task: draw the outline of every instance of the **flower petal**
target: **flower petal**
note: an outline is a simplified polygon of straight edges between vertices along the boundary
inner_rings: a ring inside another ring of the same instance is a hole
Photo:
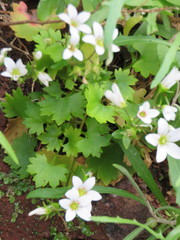
[[[86,221],[90,221],[91,215],[90,210],[89,212],[89,207],[81,207],[83,208],[79,208],[77,211],[77,215],[81,218]]]
[[[12,69],[16,67],[16,65],[14,61],[10,58],[9,57],[5,57],[4,60],[4,64],[9,72],[13,70]]]
[[[83,37],[82,40],[87,43],[89,43],[93,45],[97,44],[96,43],[94,35],[87,35]]]
[[[92,200],[93,201],[97,201],[103,198],[102,197],[97,191],[96,191],[92,190],[88,192],[88,198],[89,196]]]
[[[156,146],[158,145],[158,143],[160,136],[158,134],[152,133],[145,136],[146,141],[150,143],[151,145]]]
[[[167,154],[176,159],[180,159],[180,147],[178,146],[174,143],[169,142],[166,144],[166,148]]]
[[[77,176],[73,176],[72,181],[74,187],[77,188],[82,188],[83,187],[83,183],[81,179]]]
[[[82,61],[83,60],[83,56],[82,52],[78,49],[76,49],[73,54],[73,55],[77,60]]]
[[[71,19],[76,19],[78,15],[77,9],[71,4],[70,3],[67,7],[67,11],[70,18]]]
[[[70,199],[63,199],[59,200],[59,203],[62,208],[67,209],[68,209],[71,202]]]
[[[93,25],[93,31],[96,39],[97,38],[103,39],[103,29],[100,23],[96,22],[94,22]]]
[[[68,24],[70,24],[70,19],[68,15],[64,13],[60,13],[62,14],[58,14],[58,16],[60,19]]]
[[[6,71],[5,71],[0,74],[5,77],[10,77],[11,79],[12,75],[10,72]]]
[[[95,48],[97,54],[99,55],[103,55],[105,51],[104,47],[103,47],[96,45]]]
[[[120,49],[117,45],[113,44],[112,44],[111,48],[112,52],[119,52],[120,50]]]
[[[149,109],[148,113],[148,117],[153,118],[157,117],[160,113],[157,109]]]
[[[77,18],[79,23],[81,23],[81,24],[86,22],[90,17],[90,12],[82,11],[84,12],[81,12],[79,13]]]
[[[175,142],[180,140],[180,128],[176,128],[178,129],[174,129],[170,131],[167,135],[168,140],[171,142]]]
[[[169,126],[166,120],[162,118],[161,117],[158,121],[158,133],[159,135],[163,135],[166,136],[169,130]]]
[[[80,31],[87,34],[91,34],[91,32],[92,32],[90,27],[86,24],[81,24],[78,29],[80,30],[78,31]]]
[[[118,34],[118,30],[119,29],[115,28],[113,34],[112,40],[115,40],[117,38]]]
[[[167,155],[166,146],[164,145],[158,145],[157,150],[156,156],[156,160],[158,163],[164,161],[166,159]]]
[[[70,50],[66,48],[63,53],[63,59],[65,60],[71,58],[73,55],[72,51],[70,51]]]
[[[65,216],[65,220],[68,222],[73,220],[74,219],[76,215],[76,211],[69,209],[67,209]]]
[[[84,183],[84,187],[88,190],[92,189],[95,184],[95,177],[91,177],[87,179]]]
[[[73,187],[72,189],[68,190],[65,194],[66,197],[72,199],[70,200],[75,200],[79,199],[79,193],[77,188]]]

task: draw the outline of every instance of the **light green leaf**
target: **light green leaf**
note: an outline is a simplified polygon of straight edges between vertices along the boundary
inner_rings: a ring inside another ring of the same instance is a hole
[[[57,2],[58,4],[62,4],[58,1],[60,0],[40,0],[40,1],[37,8],[37,13],[39,20],[44,21],[46,21],[52,13],[53,13],[57,6]]]
[[[153,33],[158,31],[157,22],[157,14],[159,13],[155,12],[152,12],[151,14],[150,12],[146,18],[147,24],[148,22],[147,27],[147,35],[153,34]]]
[[[88,88],[85,91],[85,95],[88,103],[87,104],[87,113],[90,117],[94,118],[100,123],[105,123],[108,121],[112,123],[114,123],[114,119],[113,116],[115,115],[113,106],[104,106],[101,102],[102,98],[104,94],[105,90],[102,86],[100,86],[96,83],[94,84],[88,84]]]
[[[39,187],[43,187],[47,185],[49,183],[50,186],[54,188],[58,186],[60,182],[61,181],[65,182],[67,179],[66,175],[68,172],[69,171],[65,168],[64,164],[55,164],[48,162],[48,161],[45,155],[37,154],[36,153],[36,157],[33,157],[29,159],[31,164],[28,165],[27,172],[28,172],[33,175],[34,175],[33,179],[35,182],[37,188]]]
[[[11,157],[14,162],[18,165],[19,165],[19,162],[17,157],[12,147],[6,138],[0,130],[0,143],[7,153],[8,153],[9,157]]]
[[[76,129],[74,129],[71,127],[65,129],[64,134],[68,139],[68,143],[64,144],[63,147],[64,147],[63,152],[66,152],[67,156],[72,156],[76,157],[78,153],[78,149],[77,144],[82,138],[80,137],[81,133],[81,130],[79,129],[74,128]]]
[[[48,125],[46,129],[46,132],[43,132],[38,138],[40,141],[41,139],[42,144],[47,144],[47,150],[50,151],[55,149],[55,150],[59,151],[62,144],[62,140],[59,139],[59,137],[62,133],[61,129],[56,125],[54,124],[50,125]]]
[[[141,21],[143,17],[140,15],[136,15],[138,16],[134,16],[129,19],[125,24],[124,29],[123,27],[123,32],[124,36],[128,36],[131,30],[135,25]]]
[[[19,161],[19,164],[16,164],[13,159],[9,156],[5,157],[3,161],[10,165],[12,167],[10,168],[18,169],[18,172],[20,176],[20,178],[24,178],[28,176],[27,170],[27,166],[29,163],[29,158],[35,156],[34,149],[36,145],[36,141],[35,138],[24,133],[21,137],[17,138],[13,141],[12,146],[16,154]]]

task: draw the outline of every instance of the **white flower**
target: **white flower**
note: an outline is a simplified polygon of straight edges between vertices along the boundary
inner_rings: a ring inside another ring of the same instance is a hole
[[[63,199],[59,200],[59,203],[62,208],[66,209],[65,219],[68,223],[68,221],[72,221],[75,217],[77,215],[81,218],[86,221],[90,221],[91,215],[92,206],[88,199],[82,198],[79,197],[79,193],[77,189],[74,188],[71,192],[68,192],[64,195],[69,198],[67,199]]]
[[[149,134],[145,137],[146,141],[153,145],[153,146],[157,146],[156,160],[157,162],[161,162],[165,160],[167,156],[167,154],[176,159],[180,159],[180,147],[174,143],[180,140],[180,128],[175,129],[168,125],[167,121],[165,119],[161,118],[160,118],[158,122],[158,132],[157,134],[151,133],[153,134]]]
[[[105,97],[109,100],[115,105],[119,107],[124,107],[126,105],[125,102],[124,98],[123,97],[117,84],[115,83],[113,83],[112,87],[112,91],[108,90],[106,90],[104,96],[105,94]]]
[[[49,82],[54,80],[52,80],[52,79],[47,73],[43,72],[39,72],[38,74],[38,78],[47,88],[49,86]]]
[[[79,193],[79,197],[84,198],[85,198],[87,202],[89,199],[89,202],[93,201],[97,201],[101,199],[102,197],[97,191],[93,190],[91,190],[95,184],[95,177],[91,177],[89,178],[84,182],[78,177],[77,176],[73,176],[72,180],[73,184],[73,188],[66,193],[71,195],[75,188],[76,189],[77,189]]]
[[[43,215],[47,213],[46,210],[46,208],[42,207],[38,207],[40,208],[37,208],[32,211],[28,214],[28,216],[37,215]]]
[[[89,19],[90,15],[90,13],[85,11],[81,12],[78,15],[77,9],[71,4],[70,3],[67,7],[67,15],[66,13],[62,13],[58,15],[59,18],[68,24],[69,24],[70,28],[70,32],[73,36],[78,34],[79,32],[80,31],[89,34],[91,33],[91,29],[87,24],[83,24]]]
[[[2,48],[0,52],[0,64],[2,64],[4,60],[4,59],[6,56],[7,52],[12,50],[12,48]]]
[[[6,71],[2,72],[1,75],[7,77],[9,77],[16,81],[17,81],[19,77],[26,75],[28,71],[27,70],[25,65],[23,64],[21,59],[18,59],[16,63],[10,58],[9,57],[5,57],[4,60],[4,64],[6,67]]]
[[[73,55],[77,60],[82,61],[83,59],[83,55],[81,51],[77,48],[76,47],[77,43],[78,45],[79,39],[76,35],[76,37],[71,37],[70,39],[70,43],[66,49],[64,50],[63,55],[63,59],[66,59],[64,60],[71,58]]]
[[[144,102],[139,108],[137,115],[144,123],[149,124],[152,122],[152,118],[158,117],[157,116],[161,113],[157,110],[155,109],[150,109],[150,105],[149,102]]]
[[[164,117],[167,121],[174,120],[175,120],[176,116],[175,112],[176,113],[177,112],[177,108],[172,106],[164,105],[166,106],[163,106],[162,112]]]
[[[34,53],[34,56],[36,60],[38,60],[42,58],[42,52],[40,51],[38,51]]]
[[[173,68],[162,81],[161,84],[162,87],[166,89],[169,89],[174,85],[180,80],[180,70],[179,72],[178,68],[174,67]]]
[[[89,43],[95,46],[95,50],[98,55],[103,55],[105,51],[104,44],[104,35],[102,26],[98,22],[94,22],[93,25],[93,31],[94,35],[87,35],[82,38],[83,41],[87,43]]]
[[[112,44],[111,48],[112,52],[119,52],[120,50],[120,49],[117,45],[113,44]],[[118,30],[119,29],[115,28],[113,34],[112,40],[115,40],[117,38],[118,34]]]

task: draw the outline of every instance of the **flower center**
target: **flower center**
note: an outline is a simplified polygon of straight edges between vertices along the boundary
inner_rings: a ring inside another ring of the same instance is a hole
[[[139,113],[139,116],[144,117],[142,118],[146,117],[146,113],[147,112],[143,111]]]
[[[103,40],[101,39],[96,39],[96,44],[101,47],[105,46],[104,45]]]
[[[78,188],[79,194],[80,197],[86,194],[87,194],[87,190],[84,188],[80,188],[79,190]]]
[[[74,44],[73,46],[72,44],[68,46],[68,49],[72,52],[74,52],[76,48],[75,49]]]
[[[164,145],[167,141],[167,137],[165,136],[161,136],[159,140],[159,144],[162,145]]]
[[[15,76],[19,76],[20,74],[20,72],[18,68],[14,68],[12,71],[12,75]]]
[[[70,25],[76,28],[78,27],[78,22],[74,20],[71,20],[71,24]]]
[[[77,210],[79,206],[79,202],[78,201],[74,201],[70,204],[70,208],[73,210]]]

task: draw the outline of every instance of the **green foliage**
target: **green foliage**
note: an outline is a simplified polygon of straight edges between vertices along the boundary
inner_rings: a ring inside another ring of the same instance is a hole
[[[33,175],[34,175],[33,179],[35,182],[37,188],[46,186],[48,184],[52,187],[54,188],[58,186],[60,182],[61,181],[65,182],[67,180],[66,175],[68,172],[69,171],[65,168],[64,164],[57,164],[59,163],[54,160],[56,159],[47,159],[45,155],[43,153],[42,155],[37,153],[36,156],[29,159],[30,160],[30,164],[28,165],[27,172]]]
[[[111,106],[107,106],[103,105],[102,100],[105,90],[103,86],[99,86],[99,84],[97,83],[95,84],[89,84],[87,90],[86,88],[85,94],[87,101],[88,102],[86,107],[87,109],[87,113],[90,117],[94,118],[100,123],[105,123],[108,121],[112,123],[114,123],[114,119],[113,116],[115,115],[114,110],[115,109]]]
[[[52,13],[53,13],[57,6],[58,0],[50,0],[52,1],[46,0],[41,0],[38,5],[37,10],[38,18],[42,21],[43,21],[47,20]]]
[[[5,102],[2,103],[2,105],[4,108],[3,110],[6,116],[10,118],[18,116],[18,117],[22,117],[22,118],[26,117],[26,112],[25,114],[26,109],[26,105],[29,101],[29,98],[25,96],[24,95],[20,87],[16,88],[18,89],[12,91],[12,95],[11,95],[7,93],[6,94],[5,98]]]
[[[123,153],[117,144],[113,144],[103,149],[103,152],[100,158],[95,158],[91,157],[87,159],[87,163],[89,168],[96,174],[98,179],[102,179],[100,180],[106,185],[110,184],[111,181],[117,179],[118,175],[118,171],[112,166],[114,163],[122,163],[123,165]]]
[[[89,118],[86,122],[87,128],[87,132],[84,133],[85,137],[85,138],[77,142],[77,146],[79,150],[79,152],[82,152],[85,157],[88,157],[90,155],[98,157],[100,157],[100,156],[102,152],[102,147],[108,146],[110,143],[111,136],[108,134],[107,135],[108,130],[107,126],[103,125],[101,125],[93,119],[91,119]],[[93,143],[97,142],[96,143],[96,144]]]
[[[46,132],[43,132],[38,138],[40,141],[41,139],[42,144],[47,144],[47,149],[48,151],[55,150],[59,151],[62,144],[62,140],[59,139],[59,137],[62,133],[61,127],[60,129],[57,125],[53,124],[52,125],[48,125],[46,129]]]
[[[19,170],[18,171],[19,176],[20,174],[20,178],[24,178],[28,176],[28,173],[26,172],[27,168],[27,166],[29,163],[29,158],[35,156],[34,149],[36,145],[36,141],[34,137],[26,134],[23,134],[21,137],[17,138],[13,141],[12,146],[16,154],[19,161],[19,162],[18,166],[10,156],[8,156],[4,158],[4,162],[8,163],[11,167],[11,168]]]
[[[57,125],[61,125],[64,121],[68,120],[68,121],[73,117],[71,116],[83,118],[85,104],[83,95],[79,92],[80,93],[76,93],[69,96],[58,98],[60,99],[57,99],[48,95],[45,95],[44,98],[46,98],[39,103],[41,112],[41,116],[52,116],[52,120],[56,121]]]

